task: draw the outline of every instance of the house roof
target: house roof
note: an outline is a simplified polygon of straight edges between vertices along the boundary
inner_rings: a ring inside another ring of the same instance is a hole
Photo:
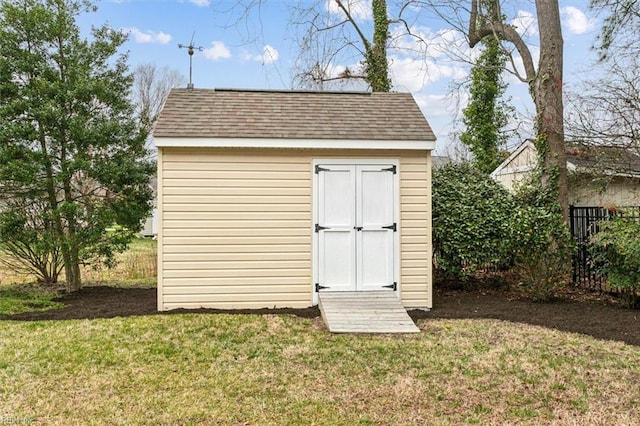
[[[409,141],[435,141],[435,135],[411,94],[403,93],[278,91],[217,89],[173,89],[169,95],[154,130],[154,138],[241,138],[338,140]]]
[[[640,177],[640,152],[623,147],[591,145],[577,143],[567,144],[566,151],[567,165],[569,170],[581,173],[597,173],[610,175],[636,177]],[[530,148],[535,151],[535,146],[531,140],[525,140],[522,144],[515,149],[510,156],[501,163],[490,175],[495,178],[504,172],[512,173],[515,172],[526,172],[531,170],[536,164],[530,164],[513,169],[509,169],[509,165],[516,157],[520,156],[525,149]]]
[[[629,149],[625,147],[613,146],[604,146],[578,144],[567,147],[567,165],[573,165],[573,169],[583,172],[587,172],[591,171],[617,175],[640,176],[640,156],[638,152]]]

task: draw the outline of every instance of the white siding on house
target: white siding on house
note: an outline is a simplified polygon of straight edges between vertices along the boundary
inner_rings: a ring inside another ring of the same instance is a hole
[[[195,148],[161,148],[158,156],[160,209],[159,262],[159,309],[211,307],[216,308],[306,307],[312,304],[312,163],[314,158],[372,158],[377,156],[400,159],[401,195],[401,288],[403,304],[412,307],[431,307],[430,189],[430,168],[427,152],[385,152],[329,150],[258,150]]]
[[[537,154],[531,142],[525,142],[520,150],[516,150],[508,160],[500,166],[500,169],[492,173],[492,177],[510,192],[514,193],[518,183],[522,181],[535,167],[537,163]]]
[[[597,178],[583,174],[582,175],[574,172],[570,179],[569,204],[577,206],[600,206],[604,207],[617,206],[640,206],[640,183],[639,179],[616,176],[604,176]]]

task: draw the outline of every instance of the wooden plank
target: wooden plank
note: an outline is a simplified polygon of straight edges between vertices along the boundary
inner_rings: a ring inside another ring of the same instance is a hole
[[[395,292],[387,291],[380,291],[376,292],[319,292],[319,305],[322,316],[330,332],[339,333],[415,333],[419,331],[398,299]]]

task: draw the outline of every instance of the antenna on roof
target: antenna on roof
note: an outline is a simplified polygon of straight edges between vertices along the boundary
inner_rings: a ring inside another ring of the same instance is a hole
[[[192,80],[192,58],[195,50],[202,51],[204,47],[200,46],[194,46],[193,41],[195,35],[195,31],[194,31],[189,45],[179,44],[178,47],[181,48],[186,48],[188,52],[189,58],[189,82],[186,89],[193,89],[194,87]]]

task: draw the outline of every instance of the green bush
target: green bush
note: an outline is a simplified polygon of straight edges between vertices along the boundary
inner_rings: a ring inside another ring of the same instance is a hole
[[[455,277],[464,281],[480,269],[489,266],[512,266],[518,277],[520,288],[530,294],[534,300],[543,301],[549,300],[559,288],[567,284],[570,275],[573,240],[560,212],[552,198],[533,183],[522,186],[514,197],[488,176],[467,163],[450,165],[434,170],[433,183],[433,237],[435,265],[438,271]]]
[[[573,247],[572,237],[559,212],[552,208],[544,206],[526,205],[520,205],[516,210],[512,227],[512,237],[515,260],[515,270],[518,276],[520,288],[531,295],[534,300],[541,301],[546,301],[552,298],[558,289],[567,284],[571,273],[571,255]]]
[[[630,307],[640,307],[640,299],[637,294],[640,287],[640,223],[626,217],[615,217],[614,219],[600,224],[600,231],[591,236],[590,243],[594,261],[607,278],[609,285],[620,290],[627,298]]]
[[[512,257],[511,230],[515,206],[513,199],[507,191],[487,175],[467,163],[446,165],[433,171],[433,236],[435,265],[438,270],[464,280],[481,268],[490,265],[510,263]]]

